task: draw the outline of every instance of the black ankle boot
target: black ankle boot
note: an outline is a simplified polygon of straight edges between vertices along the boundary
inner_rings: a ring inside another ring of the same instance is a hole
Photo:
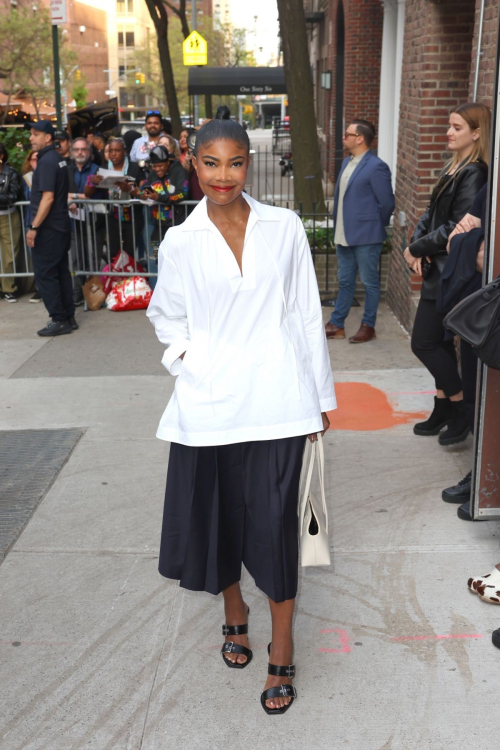
[[[433,436],[438,434],[450,421],[452,417],[452,404],[448,398],[440,399],[436,397],[434,399],[435,402],[433,411],[427,420],[423,422],[415,424],[413,430],[416,435],[425,436]]]
[[[439,444],[446,446],[456,444],[465,440],[470,432],[470,428],[469,421],[466,414],[463,400],[451,402],[452,412],[452,418],[449,422],[447,429],[439,435]]]

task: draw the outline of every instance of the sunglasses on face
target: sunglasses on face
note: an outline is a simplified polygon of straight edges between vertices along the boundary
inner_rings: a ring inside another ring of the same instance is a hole
[[[146,117],[151,116],[156,116],[160,117],[161,116],[161,112],[157,110],[150,110],[146,112]]]

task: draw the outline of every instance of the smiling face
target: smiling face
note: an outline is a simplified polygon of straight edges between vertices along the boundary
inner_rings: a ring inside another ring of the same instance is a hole
[[[169,169],[170,163],[171,162],[167,161],[165,162],[159,162],[151,164],[152,169],[159,178],[165,177]]]
[[[250,159],[248,152],[245,146],[232,140],[221,139],[202,145],[198,150],[193,162],[197,172],[200,187],[209,200],[218,205],[223,206],[231,203],[240,196],[245,186]]]
[[[450,114],[449,127],[447,134],[448,140],[448,147],[450,151],[457,152],[465,156],[472,151],[475,142],[479,137],[479,130],[471,130],[465,119],[456,113]]]
[[[162,129],[161,117],[154,115],[147,117],[145,124],[145,128],[148,133],[150,137],[154,138],[158,136]]]

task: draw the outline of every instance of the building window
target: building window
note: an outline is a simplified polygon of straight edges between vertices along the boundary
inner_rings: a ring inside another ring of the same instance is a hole
[[[117,13],[125,14],[133,14],[134,10],[133,9],[133,0],[117,0]]]
[[[125,76],[126,72],[126,66],[124,65],[119,65],[119,76],[120,78]]]
[[[118,32],[118,47],[124,47],[124,38],[125,40],[125,46],[128,48],[135,48],[135,36],[134,32],[130,32],[126,31],[124,36],[124,32]]]

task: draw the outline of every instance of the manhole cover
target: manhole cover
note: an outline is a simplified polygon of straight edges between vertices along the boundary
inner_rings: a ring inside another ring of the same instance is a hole
[[[46,493],[63,467],[83,433],[81,429],[49,429],[39,430],[0,431],[0,563],[17,539]]]

